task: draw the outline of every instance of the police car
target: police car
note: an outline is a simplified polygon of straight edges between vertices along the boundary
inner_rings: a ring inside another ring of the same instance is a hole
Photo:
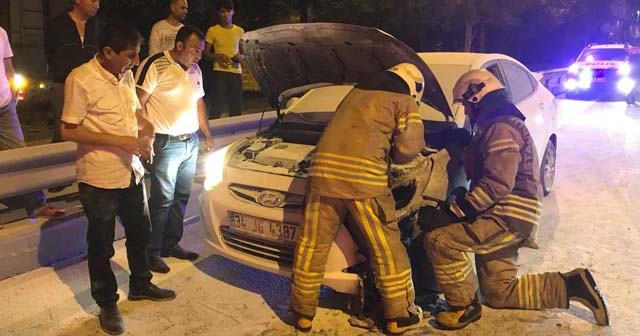
[[[575,63],[571,65],[568,69],[567,79],[564,84],[566,92],[568,98],[576,97],[582,93],[599,93],[610,94],[614,96],[625,96],[632,90],[635,85],[635,80],[631,77],[632,71],[638,71],[633,66],[629,59],[640,54],[640,47],[634,47],[627,44],[604,44],[600,45],[590,45],[583,49]]]

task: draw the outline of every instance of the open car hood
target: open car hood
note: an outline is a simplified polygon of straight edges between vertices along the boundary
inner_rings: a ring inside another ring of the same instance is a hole
[[[450,118],[452,113],[440,86],[430,69],[412,49],[394,37],[378,29],[338,23],[304,23],[278,25],[247,32],[241,40],[250,70],[265,95],[274,108],[278,106],[278,96],[287,89],[318,83],[355,84],[399,63],[407,62],[416,65],[421,71],[425,79],[425,90],[422,100]]]

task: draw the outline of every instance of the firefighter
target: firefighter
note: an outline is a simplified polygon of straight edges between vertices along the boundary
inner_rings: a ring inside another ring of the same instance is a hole
[[[539,165],[532,139],[524,123],[525,117],[509,100],[506,90],[493,74],[484,69],[470,71],[459,78],[453,89],[454,101],[462,103],[474,129],[474,135],[464,154],[466,174],[471,181],[470,191],[454,199],[446,208],[454,223],[431,231],[425,237],[425,245],[448,307],[435,315],[436,325],[444,329],[460,329],[481,318],[481,307],[477,295],[478,287],[485,304],[494,308],[540,309],[569,307],[569,301],[579,301],[591,310],[598,325],[605,326],[609,324],[607,307],[590,271],[586,269],[576,269],[567,273],[553,272],[516,276],[518,251],[520,247],[536,247],[535,238],[542,207],[542,194],[536,171]],[[477,278],[474,274],[468,252],[474,254]]]
[[[422,311],[414,302],[415,295],[406,251],[401,241],[395,214],[395,203],[388,184],[389,163],[407,163],[414,160],[424,146],[423,126],[418,110],[424,87],[424,78],[416,66],[408,63],[400,63],[369,80],[356,85],[342,101],[319,141],[309,172],[303,223],[300,236],[295,249],[291,289],[291,308],[298,317],[294,325],[300,331],[310,331],[317,306],[319,294],[329,250],[341,224],[347,215],[351,215],[358,230],[365,236],[377,285],[383,300],[387,331],[394,334],[417,328],[422,319]]]

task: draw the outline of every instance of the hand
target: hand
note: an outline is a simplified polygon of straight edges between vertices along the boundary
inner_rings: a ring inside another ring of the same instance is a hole
[[[213,150],[214,146],[214,142],[212,137],[209,135],[204,137],[205,144],[204,147],[205,152],[209,152]]]
[[[449,211],[461,221],[473,222],[477,217],[479,213],[463,196],[458,196],[449,206]]]
[[[240,54],[238,54],[234,55],[231,59],[234,63],[238,63],[242,62],[242,61],[244,58],[244,56]]]
[[[154,139],[151,137],[142,137],[136,138],[132,137],[128,137],[124,143],[122,147],[126,151],[131,153],[134,155],[145,158],[145,162],[152,163],[154,154],[153,147],[153,143]]]
[[[140,137],[139,138],[144,144],[140,151],[140,157],[144,158],[146,163],[152,164],[153,162],[153,158],[155,154],[153,145],[155,140],[155,135],[153,132],[150,136]]]
[[[449,131],[446,136],[447,140],[447,144],[455,145],[459,146],[463,148],[467,146],[471,142],[472,136],[468,130],[464,128],[456,128]]]
[[[221,53],[219,53],[215,55],[217,59],[219,64],[224,67],[228,67],[232,64],[232,60],[226,55]]]
[[[419,226],[421,230],[425,232],[429,232],[439,228],[447,226],[451,224],[459,221],[457,217],[453,216],[449,210],[449,204],[444,202],[440,202],[437,207],[429,206],[425,206],[420,209],[419,214]]]

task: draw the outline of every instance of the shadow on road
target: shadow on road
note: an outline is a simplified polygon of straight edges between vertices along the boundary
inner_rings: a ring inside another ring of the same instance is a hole
[[[261,295],[265,302],[278,317],[285,323],[289,323],[292,316],[289,311],[290,293],[290,278],[285,276],[271,273],[246,266],[217,255],[213,255],[195,264],[196,268],[208,275],[216,279],[235,287]],[[335,310],[348,311],[347,305],[351,297],[348,295],[338,293],[323,285],[320,295],[320,300],[319,307]]]

